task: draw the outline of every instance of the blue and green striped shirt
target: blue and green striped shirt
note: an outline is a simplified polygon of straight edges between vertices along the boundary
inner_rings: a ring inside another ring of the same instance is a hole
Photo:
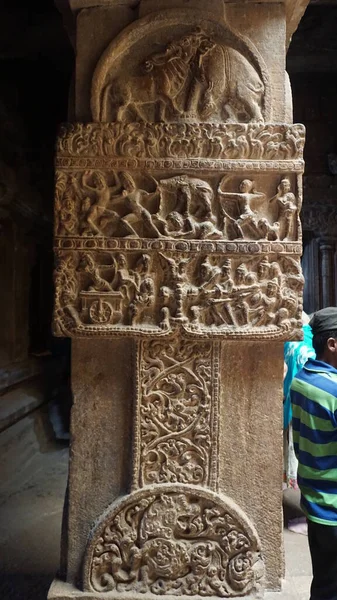
[[[293,413],[293,435],[295,452],[299,462],[298,471],[298,482],[301,492],[301,506],[308,519],[321,524],[337,526],[337,370],[328,364],[319,360],[309,359],[293,380],[291,386],[291,398]]]

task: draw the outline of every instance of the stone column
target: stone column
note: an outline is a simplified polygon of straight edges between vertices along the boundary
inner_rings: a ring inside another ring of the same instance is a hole
[[[334,254],[335,246],[333,242],[328,240],[322,239],[319,244],[321,263],[322,292],[322,308],[327,307],[333,304],[333,288],[334,258]]]
[[[283,573],[281,492],[283,340],[301,338],[302,291],[300,210],[302,194],[304,127],[285,122],[287,82],[284,70],[286,34],[285,6],[275,3],[210,2],[206,12],[200,0],[174,2],[145,0],[137,4],[102,1],[103,6],[82,10],[77,17],[77,96],[75,114],[85,122],[64,125],[58,139],[55,214],[55,334],[73,337],[73,389],[72,440],[68,490],[64,520],[61,579],[52,585],[49,599],[151,598],[155,596],[258,597],[265,588],[279,590]]]

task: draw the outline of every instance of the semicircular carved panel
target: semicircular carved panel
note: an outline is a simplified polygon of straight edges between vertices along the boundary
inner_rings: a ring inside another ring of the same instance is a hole
[[[263,122],[269,120],[271,107],[269,77],[263,59],[252,44],[222,24],[215,22],[209,13],[175,9],[158,15],[144,18],[131,25],[111,43],[98,63],[93,80],[91,102],[93,120],[107,122],[119,121],[124,123],[137,121],[160,122],[194,121],[215,122]]]
[[[145,593],[155,596],[166,594],[177,596],[202,597],[235,597],[256,594],[261,587],[264,570],[257,533],[248,518],[230,498],[196,487],[171,485],[145,488],[132,494],[108,510],[105,517],[94,531],[87,548],[84,573],[84,587],[86,591],[113,593],[124,593],[134,598],[143,598]]]

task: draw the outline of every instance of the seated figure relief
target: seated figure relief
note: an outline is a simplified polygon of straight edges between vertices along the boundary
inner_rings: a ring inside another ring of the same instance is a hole
[[[249,122],[264,122],[263,107],[264,103],[265,85],[258,71],[243,54],[231,47],[221,45],[198,28],[181,38],[168,43],[164,50],[150,55],[140,64],[135,67],[135,74],[121,74],[114,78],[111,74],[101,91],[99,120],[111,122],[115,121],[126,122],[142,121],[161,122],[173,122],[182,118],[194,121]]]

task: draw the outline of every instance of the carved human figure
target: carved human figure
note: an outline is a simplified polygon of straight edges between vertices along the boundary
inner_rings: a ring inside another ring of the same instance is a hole
[[[92,283],[88,289],[90,291],[100,291],[105,292],[112,291],[113,289],[110,283],[101,277],[99,269],[93,258],[91,254],[86,253],[82,255],[82,262],[84,266],[84,271],[91,277]]]
[[[295,219],[297,212],[296,197],[291,191],[291,184],[289,178],[283,178],[279,184],[277,194],[269,202],[276,202],[278,210],[278,220],[280,223],[280,239],[285,240],[291,239],[294,237]]]
[[[76,190],[81,194],[85,194],[81,209],[82,215],[82,231],[88,232],[89,230],[94,235],[103,235],[103,230],[109,222],[118,225],[120,222],[120,217],[116,212],[108,208],[112,196],[121,188],[119,180],[117,175],[115,175],[115,185],[109,186],[107,182],[106,177],[101,171],[85,171],[82,176],[81,187],[76,176],[72,176],[72,183]],[[89,198],[91,206],[90,207],[87,198]]]
[[[210,286],[214,286],[219,280],[221,276],[221,268],[216,265],[212,265],[207,256],[200,265],[199,280],[199,289],[204,291],[205,290],[209,290]]]
[[[269,275],[270,263],[267,257],[265,257],[258,263],[257,268],[257,273],[258,281],[261,283],[267,282],[269,279]]]
[[[235,269],[235,284],[234,293],[236,312],[239,316],[242,325],[247,325],[249,322],[249,310],[250,302],[259,288],[255,274],[249,271],[244,263],[242,263]]]
[[[74,235],[77,233],[77,227],[76,202],[74,196],[74,190],[76,195],[76,188],[72,190],[72,186],[68,184],[68,176],[61,172],[56,172],[55,193],[55,235],[67,235],[65,234]]]
[[[159,196],[158,189],[151,193],[137,187],[136,183],[130,174],[126,172],[120,174],[121,183],[123,188],[122,195],[125,207],[129,212],[121,220],[128,228],[132,236],[140,237],[134,226],[140,225],[144,229],[144,233],[151,237],[161,237],[161,234],[154,222],[151,214],[143,204],[145,204]]]
[[[155,298],[155,288],[153,278],[151,275],[151,257],[147,254],[142,254],[137,262],[133,272],[136,282],[137,290],[129,308],[131,321],[131,325],[136,322],[147,307],[149,308],[153,307]]]
[[[197,238],[195,239],[218,238],[223,235],[217,226],[217,220],[214,214],[212,205],[214,194],[210,185],[206,182],[200,179],[187,176],[177,176],[159,182],[158,187],[160,194],[160,204],[158,213],[154,218],[158,226],[165,235],[173,237],[183,237],[188,239]],[[167,205],[171,206],[171,209],[167,212]],[[174,204],[172,207],[172,201],[174,197]]]
[[[77,217],[73,197],[65,197],[63,202],[59,210],[58,214],[58,218],[59,222],[57,234],[60,235],[66,235],[64,234],[74,235],[76,234],[77,224]]]
[[[120,290],[124,297],[130,301],[131,299],[137,291],[137,285],[135,276],[134,272],[130,272],[127,263],[124,253],[118,253],[116,257],[116,265],[117,265],[115,278],[116,284],[117,289]]]
[[[186,320],[186,316],[184,313],[184,303],[186,295],[190,293],[189,287],[185,285],[186,272],[186,268],[190,261],[189,258],[184,258],[178,255],[170,257],[159,252],[159,256],[161,257],[161,264],[164,271],[164,277],[166,285],[161,288],[161,296],[163,291],[168,289],[168,288],[172,290],[172,297],[174,300],[174,316],[172,315],[171,319],[181,321]]]
[[[210,292],[210,296],[207,301],[209,305],[209,315],[213,325],[235,325],[236,321],[232,306],[232,301],[233,299],[232,294],[234,287],[234,282],[232,278],[232,274],[231,259],[226,259],[221,268],[220,282],[216,283],[214,289]]]
[[[82,325],[76,305],[79,289],[79,283],[76,274],[76,264],[73,256],[71,254],[63,257],[57,262],[54,274],[55,290],[55,310],[54,319],[56,332],[63,336],[64,329],[71,329],[74,323],[78,326]]]
[[[281,297],[281,293],[279,285],[277,279],[272,279],[267,283],[266,294],[260,292],[259,312],[259,316],[254,322],[254,326],[266,326],[274,322],[276,313],[279,306]]]
[[[222,187],[227,177],[224,177],[221,181],[218,187],[218,193],[220,199],[223,216],[229,221],[232,228],[238,238],[244,238],[245,235],[254,239],[261,237],[261,224],[262,230],[266,228],[268,221],[262,218],[256,209],[260,207],[264,202],[266,197],[264,193],[257,191],[254,186],[254,182],[248,179],[242,180],[239,186],[239,192],[227,192],[223,191]],[[229,214],[226,205],[230,200],[234,200],[237,206],[237,210],[239,217],[235,218]]]

